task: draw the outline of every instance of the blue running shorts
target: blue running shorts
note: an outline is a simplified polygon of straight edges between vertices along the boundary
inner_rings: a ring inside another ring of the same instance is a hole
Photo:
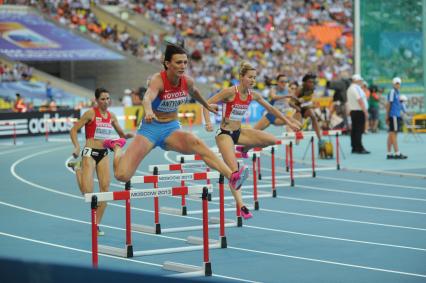
[[[145,137],[154,144],[154,148],[158,146],[165,150],[166,150],[165,140],[174,132],[181,129],[180,123],[177,119],[169,122],[164,122],[164,123],[154,120],[150,123],[146,123],[144,119],[137,131],[137,134]]]

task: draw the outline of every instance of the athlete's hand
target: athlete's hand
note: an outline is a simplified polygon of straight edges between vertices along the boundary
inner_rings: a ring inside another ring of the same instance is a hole
[[[206,131],[211,132],[213,131],[213,127],[211,123],[206,123],[205,126]]]
[[[80,154],[80,147],[75,147],[73,152],[72,155],[74,158],[78,158]]]
[[[126,133],[125,135],[125,139],[133,138],[135,136],[134,133]]]
[[[209,104],[209,107],[207,109],[211,112],[215,114],[218,114],[218,105],[216,104]]]
[[[144,119],[146,123],[151,123],[154,119],[157,120],[157,118],[155,114],[151,111],[148,112],[148,110],[145,115]]]

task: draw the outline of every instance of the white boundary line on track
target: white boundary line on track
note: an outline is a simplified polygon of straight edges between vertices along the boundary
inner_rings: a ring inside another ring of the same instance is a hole
[[[250,249],[236,247],[232,246],[228,246],[228,248],[236,250],[243,251],[260,254],[282,257],[329,264],[343,266],[348,267],[365,269],[390,273],[394,273],[399,274],[426,278],[426,274],[420,274],[404,272],[393,270],[376,268],[372,267],[348,264],[339,262],[316,259],[304,257],[293,256],[284,254],[268,252]],[[89,225],[91,223],[83,221],[42,212],[20,207],[15,205],[8,204],[0,202],[2,204],[30,212],[61,219],[75,222],[87,224]],[[158,265],[152,263],[111,256],[103,255],[104,256],[112,258],[117,258],[123,260],[127,260],[135,262],[158,266]],[[414,248],[411,247],[397,246],[382,244],[383,246],[390,247],[388,246],[395,247],[425,251],[426,249]],[[289,231],[283,231],[275,229],[267,228],[262,228],[261,230],[273,231],[277,232],[278,231],[284,233],[289,233]],[[241,281],[253,282],[255,281],[249,281],[242,279],[216,275],[216,276],[224,278],[230,278]],[[16,236],[18,238],[23,239],[27,239],[31,241],[39,243],[44,243],[40,241],[22,237]],[[312,236],[309,234],[290,232],[290,234],[300,235],[305,236]],[[117,230],[125,230],[122,228],[108,226]],[[370,242],[355,241],[351,241],[357,243],[361,243],[365,244]],[[86,253],[91,253],[88,251],[70,248],[71,249],[79,251],[83,251]],[[259,227],[254,226],[250,226],[244,225],[250,228],[259,229]],[[50,244],[56,247],[66,247],[55,244]],[[329,237],[319,237],[322,238],[331,238]],[[183,241],[186,239],[182,239],[176,238]],[[0,232],[3,236],[5,233]],[[339,240],[339,238],[335,238],[333,239]],[[147,234],[143,233],[139,232],[141,234]],[[166,238],[172,238],[171,236]],[[104,225],[102,226],[109,227]]]
[[[25,160],[44,153],[57,150],[64,148],[65,147],[59,147],[59,148],[47,150],[46,151],[38,152],[15,161],[11,167],[12,174],[20,180],[26,183],[39,188],[60,194],[70,196],[77,198],[83,198],[81,197],[73,196],[73,195],[56,191],[33,183],[26,180],[16,175],[13,168],[17,166],[16,165]],[[345,266],[350,266],[354,267],[374,270],[387,272],[422,277],[426,277],[426,275],[421,274],[407,273],[398,271],[379,269],[369,267],[365,267],[345,264],[343,263],[335,263],[328,261],[323,261],[315,259],[307,259],[307,260],[340,265]],[[245,227],[271,231],[283,233],[297,233],[295,232],[276,229],[265,228],[247,225],[243,226]],[[331,237],[321,236],[315,235],[310,236],[323,238],[334,239]],[[261,251],[257,251],[258,253],[265,254],[273,254],[271,253]],[[279,255],[282,256],[292,258],[298,258],[293,256],[283,255]],[[340,239],[343,241],[347,241],[352,242],[356,240]],[[237,249],[245,250],[247,249],[231,247]],[[299,233],[300,236],[305,234]],[[387,245],[383,244],[379,243],[379,245]],[[300,257],[298,259],[305,259]],[[375,244],[374,242],[369,244]],[[105,227],[109,226],[103,225]],[[309,235],[308,233],[304,235]]]
[[[35,149],[39,150],[40,149],[40,145],[35,145],[33,146],[23,147],[10,150],[6,151],[5,149],[5,151],[1,151],[0,154],[1,155],[9,154],[31,149]]]

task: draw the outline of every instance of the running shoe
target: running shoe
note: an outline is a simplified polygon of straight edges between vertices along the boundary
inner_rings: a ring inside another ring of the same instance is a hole
[[[387,154],[387,157],[385,158],[390,159],[395,159],[395,155],[391,154]]]
[[[98,228],[97,226],[97,235],[100,236],[104,236],[105,235],[104,231],[100,230],[99,226]]]
[[[238,190],[239,190],[246,179],[248,178],[249,174],[249,170],[246,166],[242,166],[238,171],[233,172],[229,180],[229,184],[231,188],[231,189]]]
[[[408,157],[407,156],[402,154],[397,154],[399,155],[394,155],[394,159],[407,159]]]
[[[117,145],[121,148],[123,148],[126,143],[126,139],[122,138],[120,138],[115,140],[109,139],[105,139],[103,143],[104,148],[110,148],[108,149],[113,150],[115,145]]]
[[[252,214],[246,206],[242,206],[240,209],[241,215],[245,220],[252,218],[253,216]]]
[[[236,151],[242,154],[242,158],[247,158],[249,157],[247,152],[244,152],[244,146],[239,145],[238,144],[235,148]]]
[[[67,163],[67,166],[73,170],[74,171],[75,171],[81,168],[81,159],[78,160],[70,161]]]

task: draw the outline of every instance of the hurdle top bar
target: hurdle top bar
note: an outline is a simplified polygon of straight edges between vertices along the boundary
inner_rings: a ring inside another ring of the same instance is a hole
[[[160,171],[166,171],[164,170],[173,171],[183,170],[192,169],[205,169],[210,168],[204,163],[179,163],[175,164],[165,164],[153,165],[149,165],[149,171],[151,172],[156,168]]]
[[[316,136],[316,135],[315,131],[301,131],[297,132],[287,132],[283,133],[281,137],[287,138],[291,138],[302,139],[306,137],[311,137]],[[325,136],[341,135],[342,134],[342,130],[325,130],[327,131],[322,131],[322,135]]]
[[[201,180],[205,180],[210,179],[219,178],[220,175],[219,172],[196,172],[194,173],[169,174],[161,175],[136,176],[135,176],[131,178],[131,183],[135,184],[140,183],[155,183],[175,181],[184,181]]]
[[[97,201],[106,201],[123,200],[141,198],[146,198],[159,196],[168,196],[189,195],[193,195],[202,194],[204,186],[205,186],[210,194],[213,191],[211,183],[207,185],[185,186],[164,188],[148,189],[141,189],[120,191],[110,192],[90,193],[86,193],[84,196],[85,202],[91,202],[93,196],[97,196]]]

